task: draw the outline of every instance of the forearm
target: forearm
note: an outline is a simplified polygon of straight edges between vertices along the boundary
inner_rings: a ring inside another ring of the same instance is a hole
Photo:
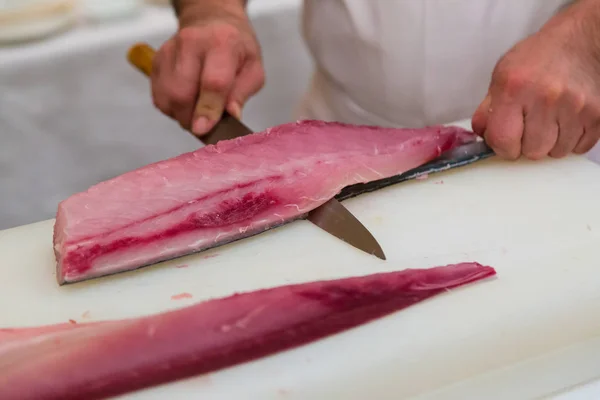
[[[595,70],[600,72],[600,0],[572,0],[545,24],[541,31],[546,33],[564,43],[571,51],[576,53],[581,58],[586,59],[592,63]]]

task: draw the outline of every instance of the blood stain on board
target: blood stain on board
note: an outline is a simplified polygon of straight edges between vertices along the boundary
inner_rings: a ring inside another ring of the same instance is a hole
[[[444,181],[442,180],[435,182],[435,184],[444,184]]]
[[[77,322],[75,320],[71,319],[69,319],[69,323],[73,324],[77,324]]]
[[[424,180],[428,179],[429,175],[428,174],[425,174],[418,176],[414,179],[420,180]]]
[[[218,252],[217,254],[213,254],[204,256],[203,259],[207,259],[214,258],[219,256]]]
[[[88,319],[92,316],[91,315],[89,310],[88,310],[84,312],[81,317],[83,318],[81,319]]]
[[[182,293],[174,295],[171,296],[171,300],[176,300],[189,299],[193,297],[192,294],[185,292],[183,293]]]
[[[190,266],[187,264],[179,264],[181,265],[176,265],[175,268],[186,268]]]

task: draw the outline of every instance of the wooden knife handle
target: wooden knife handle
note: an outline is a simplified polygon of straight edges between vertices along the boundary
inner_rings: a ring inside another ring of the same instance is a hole
[[[130,63],[147,76],[150,77],[152,70],[153,61],[156,51],[152,47],[145,43],[138,43],[131,47],[128,53],[128,59]]]

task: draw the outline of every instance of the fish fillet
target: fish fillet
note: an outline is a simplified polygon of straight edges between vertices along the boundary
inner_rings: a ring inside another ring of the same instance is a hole
[[[58,208],[54,230],[54,248],[57,261],[57,278],[60,285],[133,269],[214,247],[252,235],[304,216],[338,194],[344,187],[394,176],[423,164],[439,156],[441,152],[473,139],[474,133],[455,127],[433,127],[421,129],[397,129],[343,124],[309,120],[277,126],[262,132],[204,147],[192,152],[146,166],[98,184],[61,202]]]
[[[0,329],[0,399],[7,400],[99,399],[217,370],[305,344],[359,325],[407,307],[452,288],[496,275],[493,268],[472,262],[425,269],[413,269],[332,280],[282,286],[234,295],[150,316],[132,319],[81,324],[63,324],[38,328]]]

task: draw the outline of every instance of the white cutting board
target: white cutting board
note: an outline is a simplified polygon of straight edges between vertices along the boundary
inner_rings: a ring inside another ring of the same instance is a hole
[[[498,278],[447,293],[380,320],[307,346],[233,368],[126,396],[133,399],[367,399],[397,399],[420,395],[418,399],[522,399],[548,395],[600,378],[600,167],[579,156],[560,160],[509,163],[493,159],[390,187],[343,202],[378,238],[388,257],[387,263],[356,250],[303,220],[230,245],[132,272],[63,287],[56,285],[52,247],[52,220],[0,232],[0,326],[28,326],[74,320],[81,322],[141,315],[189,305],[208,298],[282,284],[408,268],[422,268],[464,261],[477,261],[497,268]],[[170,296],[189,293],[194,297],[174,300]]]

